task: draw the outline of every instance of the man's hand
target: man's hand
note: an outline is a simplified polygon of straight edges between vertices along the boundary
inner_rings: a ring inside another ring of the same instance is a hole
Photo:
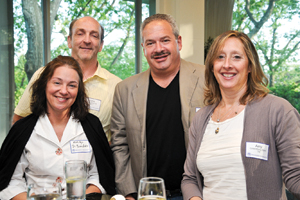
[[[125,198],[128,200],[135,200],[135,198],[131,195],[127,195]]]
[[[197,196],[193,196],[195,197],[190,198],[190,200],[203,200],[199,197]]]

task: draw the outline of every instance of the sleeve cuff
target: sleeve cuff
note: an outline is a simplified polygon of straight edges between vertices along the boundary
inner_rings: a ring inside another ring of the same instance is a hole
[[[106,194],[106,191],[99,182],[99,178],[98,180],[91,179],[87,180],[86,186],[87,184],[87,186],[91,184],[92,184],[99,188],[100,189],[102,194]]]

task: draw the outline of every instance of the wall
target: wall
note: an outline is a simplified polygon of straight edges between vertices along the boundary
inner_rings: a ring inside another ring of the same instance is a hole
[[[181,56],[182,58],[195,63],[204,64],[204,42],[205,10],[205,0],[156,0],[156,13],[163,13],[172,15],[175,19],[179,28],[179,32],[182,37],[183,45],[181,52]]]

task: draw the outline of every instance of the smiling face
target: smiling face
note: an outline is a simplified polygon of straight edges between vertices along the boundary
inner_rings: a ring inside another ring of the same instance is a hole
[[[101,40],[101,28],[99,24],[96,20],[91,17],[85,17],[78,19],[74,24],[72,28],[72,37],[68,36],[68,47],[72,49],[72,55],[76,60],[87,61],[93,60],[96,61],[98,52],[101,52],[103,46],[103,42]]]
[[[244,93],[247,89],[247,85],[248,75],[250,71],[249,65],[249,61],[244,49],[241,41],[234,37],[226,39],[224,46],[218,53],[217,57],[213,64],[213,72],[216,79],[220,87],[221,93],[227,92],[240,93],[238,92]]]
[[[77,96],[79,83],[79,76],[77,72],[73,69],[71,69],[68,65],[64,65],[55,69],[55,70],[52,77],[48,80],[45,93],[46,93],[47,105],[47,110],[49,114],[54,113],[58,114],[69,113],[71,107],[75,101]]]
[[[146,58],[151,69],[151,72],[159,74],[160,73],[170,73],[175,72],[179,70],[180,62],[180,51],[182,47],[181,36],[176,39],[172,31],[172,27],[167,21],[163,20],[155,20],[146,25],[142,32],[143,41],[142,45],[143,47],[144,55]]]

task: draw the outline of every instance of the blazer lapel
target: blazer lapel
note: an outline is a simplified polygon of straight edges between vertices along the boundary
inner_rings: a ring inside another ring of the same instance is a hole
[[[138,79],[136,83],[136,87],[132,92],[133,100],[135,108],[135,110],[138,116],[139,121],[141,125],[145,125],[146,110],[147,98],[149,83],[150,69],[148,69],[148,70],[141,74],[140,78]]]
[[[147,175],[147,158],[146,151],[143,151],[142,146],[146,146],[146,116],[147,100],[149,83],[150,69],[148,69],[148,70],[141,74],[139,78],[136,83],[136,88],[132,90],[132,95],[134,106],[135,111],[137,114],[141,129],[140,132],[140,141],[142,141],[138,144],[138,148],[139,147],[137,151],[140,151],[142,159],[141,162],[142,165],[141,168],[140,176],[142,177]],[[140,172],[135,172],[138,173]]]
[[[190,124],[189,125],[190,108],[191,100],[198,83],[199,79],[200,78],[193,73],[197,70],[191,65],[191,66],[185,61],[181,59],[180,72],[179,82],[180,84],[180,98],[181,102],[182,120],[183,125],[185,133],[186,145],[188,141],[187,135],[188,137],[188,131]]]

